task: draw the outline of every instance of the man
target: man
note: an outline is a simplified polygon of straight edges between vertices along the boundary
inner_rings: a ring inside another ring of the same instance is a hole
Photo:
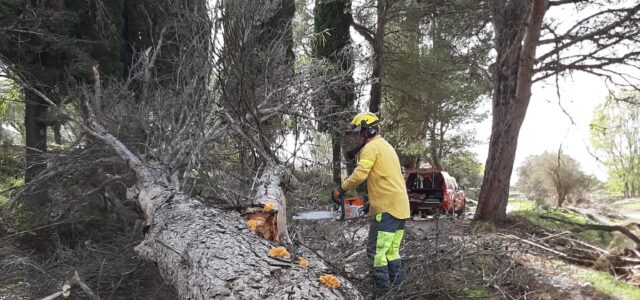
[[[353,156],[359,152],[359,158],[357,166],[352,175],[343,182],[341,186],[334,189],[334,196],[340,197],[345,191],[353,190],[366,180],[370,204],[369,215],[373,217],[370,225],[369,238],[367,246],[367,255],[373,265],[374,284],[377,298],[389,292],[391,286],[398,287],[407,275],[401,266],[400,246],[404,233],[405,220],[410,217],[409,202],[398,156],[392,146],[378,134],[379,130],[378,126],[382,120],[372,112],[364,112],[355,116],[351,122],[351,128],[348,132],[356,135],[356,146],[347,153]]]

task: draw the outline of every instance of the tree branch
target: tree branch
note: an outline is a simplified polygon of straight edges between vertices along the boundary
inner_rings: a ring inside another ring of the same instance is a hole
[[[535,58],[536,50],[540,36],[543,19],[546,11],[546,7],[548,0],[534,0],[532,6],[530,14],[528,18],[528,23],[523,41],[522,50],[520,57],[520,66],[518,70],[515,96],[516,100],[520,104],[517,106],[519,110],[525,110],[519,114],[524,115],[528,105],[527,105],[531,95],[531,88],[534,69]]]
[[[554,217],[550,216],[540,215],[539,217],[542,219],[546,219],[556,221],[562,223],[572,225],[577,227],[571,230],[577,232],[592,230],[597,230],[601,231],[612,232],[616,231],[621,233],[625,235],[631,239],[636,244],[636,248],[640,250],[640,239],[629,230],[623,226],[617,225],[611,225],[589,224],[581,224],[575,223]]]
[[[558,0],[554,1],[549,1],[547,8],[554,6],[558,6],[566,4],[570,4],[587,3],[591,1],[589,0]]]
[[[538,59],[539,62],[549,58],[558,53],[582,41],[593,39],[597,39],[599,35],[604,35],[616,28],[631,20],[640,10],[640,3],[635,6],[630,8],[614,10],[612,9],[596,13],[578,22],[563,35],[561,35],[553,39],[541,40],[539,44],[546,44],[559,43],[568,39],[568,42],[559,45],[548,52],[542,55]],[[608,13],[622,12],[626,10],[626,14],[622,17],[611,23],[605,26],[599,26],[597,30],[581,35],[572,35],[571,32],[579,26],[600,15]]]
[[[364,26],[355,22],[356,21],[352,21],[351,25],[356,31],[357,32],[364,37],[371,46],[373,46],[375,42],[374,36],[373,38],[374,33],[370,30]]]

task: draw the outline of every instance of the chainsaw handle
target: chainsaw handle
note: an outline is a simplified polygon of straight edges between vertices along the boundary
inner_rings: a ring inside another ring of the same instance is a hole
[[[332,197],[332,198],[334,201],[334,210],[340,212],[340,216],[339,216],[338,220],[342,221],[345,220],[345,205],[344,196],[342,193],[340,196],[336,197]]]

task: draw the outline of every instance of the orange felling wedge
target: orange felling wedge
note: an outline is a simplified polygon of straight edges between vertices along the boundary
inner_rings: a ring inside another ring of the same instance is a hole
[[[326,286],[332,288],[339,288],[340,286],[340,282],[335,276],[327,274],[320,276],[319,281]]]
[[[273,248],[269,250],[268,255],[268,256],[273,257],[290,257],[290,255],[288,251],[284,247],[280,246],[280,247]]]

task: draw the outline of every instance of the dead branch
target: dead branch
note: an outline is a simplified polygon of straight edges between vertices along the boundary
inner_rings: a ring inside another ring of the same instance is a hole
[[[594,264],[594,260],[588,260],[580,258],[574,257],[568,254],[551,248],[544,245],[539,244],[529,240],[518,237],[514,235],[508,234],[510,235],[498,234],[501,236],[519,241],[530,245],[538,248],[552,253],[564,259],[581,265],[590,266]]]
[[[545,219],[552,220],[558,222],[575,226],[572,230],[574,232],[579,232],[591,230],[596,230],[610,232],[619,232],[625,235],[635,242],[637,249],[640,249],[640,239],[626,228],[622,226],[616,225],[611,225],[589,224],[579,224],[568,221],[554,217],[550,216],[540,215],[540,219]]]
[[[64,284],[61,291],[55,293],[45,297],[41,300],[52,300],[62,296],[67,299],[70,295],[72,287],[80,287],[85,294],[92,300],[100,300],[100,297],[94,294],[87,284],[84,283],[80,278],[77,271],[75,271],[74,276]]]

